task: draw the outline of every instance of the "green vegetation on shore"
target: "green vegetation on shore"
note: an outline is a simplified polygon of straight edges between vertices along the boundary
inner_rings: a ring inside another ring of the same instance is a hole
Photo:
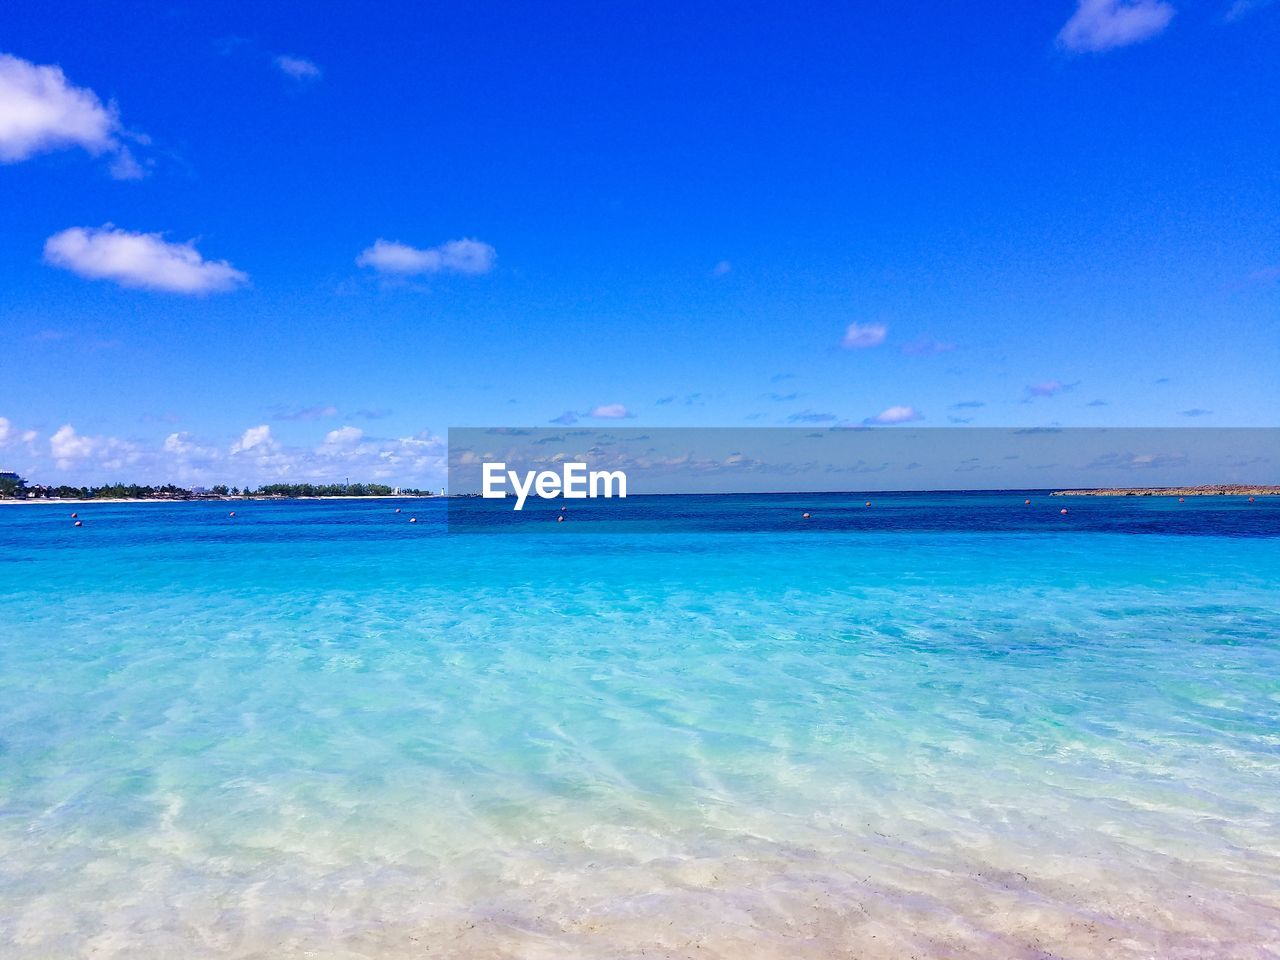
[[[324,484],[302,483],[274,483],[256,487],[230,487],[219,484],[206,489],[202,487],[186,488],[172,484],[148,485],[117,483],[99,486],[83,486],[31,484],[15,474],[0,474],[0,499],[151,500],[192,500],[237,497],[300,498],[347,497],[432,496],[431,492],[412,488],[394,487],[378,483]]]
[[[411,496],[430,496],[432,492],[417,489],[397,488],[381,484],[368,484],[364,483],[342,484],[276,483],[261,486],[252,492],[252,496],[285,497],[351,497],[400,495]],[[246,488],[245,495],[250,495]]]

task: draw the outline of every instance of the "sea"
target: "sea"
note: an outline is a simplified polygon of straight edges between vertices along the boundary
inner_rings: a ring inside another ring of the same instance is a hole
[[[1050,497],[1046,491],[642,497],[560,505],[532,500],[522,513],[437,499],[0,505],[0,958],[201,958],[555,958],[893,959],[1280,958],[1280,497]]]

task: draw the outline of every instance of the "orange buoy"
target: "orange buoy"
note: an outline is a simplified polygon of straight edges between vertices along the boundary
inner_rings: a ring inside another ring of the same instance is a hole
[[[1250,496],[1247,501],[1251,503],[1255,502],[1255,496]]]
[[[411,517],[409,521],[411,523],[415,523],[417,522],[417,518],[415,517]]]
[[[803,519],[810,519],[811,515],[810,513],[806,512],[803,515]]]
[[[564,522],[565,518],[563,515],[558,515],[557,518],[557,522]]]
[[[1025,505],[1029,505],[1031,504],[1031,500],[1030,499],[1026,499],[1024,502]]]
[[[394,512],[398,514],[401,513],[401,508],[396,508]]]
[[[1185,498],[1183,497],[1179,497],[1178,500],[1179,503],[1185,503]]]
[[[1069,513],[1068,512],[1067,508],[1063,508],[1059,511],[1061,515],[1065,515]]]
[[[79,515],[75,512],[74,512],[70,515],[72,519],[76,519]]]
[[[75,527],[81,527],[82,525],[82,521],[76,520],[74,524]]]
[[[229,517],[234,518],[236,515],[235,511],[230,511],[229,513]]]

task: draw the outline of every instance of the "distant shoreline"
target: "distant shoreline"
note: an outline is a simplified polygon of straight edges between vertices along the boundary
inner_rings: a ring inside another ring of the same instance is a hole
[[[1203,485],[1184,487],[1134,487],[1069,489],[1052,492],[1051,496],[1181,496],[1264,496],[1280,494],[1280,486],[1270,485],[1231,485]]]
[[[1280,496],[1280,485],[1211,484],[1179,487],[1113,487],[1033,490],[1026,488],[959,490],[794,491],[742,492],[672,494],[633,494],[632,497],[666,496],[760,496],[847,495],[859,497],[866,495],[902,495],[986,493],[1030,494],[1057,497],[1135,497]],[[229,504],[255,502],[393,500],[445,500],[474,498],[479,494],[458,494],[442,496],[437,494],[385,494],[351,495],[344,494],[319,496],[225,495],[205,495],[190,497],[11,498],[0,498],[0,506],[10,504],[69,504],[74,505],[160,503],[214,503]]]
[[[425,500],[446,499],[437,495],[388,494],[384,495],[348,495],[287,497],[281,496],[224,496],[125,498],[44,498],[0,498],[0,505],[19,504],[75,504],[79,505],[102,504],[173,503],[230,503],[261,502],[348,500],[400,500],[421,499]]]

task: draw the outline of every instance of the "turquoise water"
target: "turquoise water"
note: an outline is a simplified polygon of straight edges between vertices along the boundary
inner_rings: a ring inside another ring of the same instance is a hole
[[[305,502],[220,504],[0,505],[0,956],[97,957],[778,957],[1277,957],[1280,940],[1280,501],[1070,500],[1066,519],[1056,499],[995,495],[849,497],[661,498],[635,528],[581,511],[563,525],[545,505],[520,533],[444,534],[442,502]]]

